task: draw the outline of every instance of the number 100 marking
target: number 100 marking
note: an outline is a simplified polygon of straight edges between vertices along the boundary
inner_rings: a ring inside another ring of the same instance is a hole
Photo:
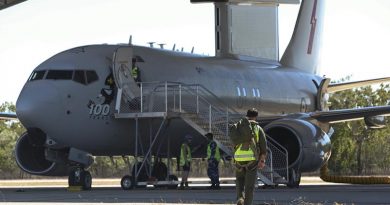
[[[103,115],[105,116],[109,114],[110,108],[108,104],[101,105],[99,104],[97,105],[91,105],[90,108],[89,114],[92,115],[92,114],[97,115]]]

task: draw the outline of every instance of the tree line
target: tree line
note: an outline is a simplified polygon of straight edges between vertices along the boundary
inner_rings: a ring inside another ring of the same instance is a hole
[[[335,131],[331,138],[332,144],[332,154],[328,163],[328,167],[331,174],[346,175],[385,175],[389,173],[390,167],[390,130],[389,121],[386,122],[387,126],[381,129],[369,129],[362,120],[331,124]],[[382,84],[375,89],[371,86],[338,92],[331,95],[329,99],[329,104],[330,110],[373,106],[390,105],[390,86]],[[26,130],[19,121],[15,120],[11,121],[3,121],[0,121],[0,178],[5,179],[28,178],[36,178],[38,177],[26,174],[17,167],[14,156],[14,148],[18,137]],[[131,168],[127,162],[120,157],[95,157],[95,163],[89,168],[94,177],[121,177],[130,173]],[[207,177],[207,161],[202,159],[194,159],[192,163],[192,171],[190,175],[193,177]],[[220,163],[220,172],[221,176],[232,176],[233,168],[231,160]],[[15,112],[15,104],[8,102],[3,102],[0,107],[0,112]],[[170,165],[173,174],[176,174],[177,168],[176,159]],[[130,157],[127,161],[132,165],[134,162],[134,158]]]

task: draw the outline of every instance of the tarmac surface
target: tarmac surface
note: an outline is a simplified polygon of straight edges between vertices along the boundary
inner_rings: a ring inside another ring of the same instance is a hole
[[[68,191],[65,180],[48,180],[44,181],[40,180],[33,184],[27,184],[35,182],[22,180],[16,181],[9,180],[5,181],[0,181],[0,203],[13,204],[54,204],[77,203],[85,205],[88,204],[107,203],[124,204],[230,204],[235,204],[235,187],[231,184],[224,184],[221,190],[211,190],[207,189],[208,184],[192,184],[188,190],[171,190],[163,188],[154,188],[151,186],[145,189],[122,190],[119,185],[106,180],[94,180],[93,190],[89,191]],[[352,204],[357,205],[386,204],[390,204],[390,185],[358,185],[342,184],[324,183],[315,178],[308,180],[303,178],[300,188],[296,189],[291,189],[281,185],[277,187],[264,189],[260,186],[255,192],[254,204],[297,204],[301,205],[316,204]],[[46,182],[53,185],[45,185]],[[117,178],[114,182],[120,181]]]

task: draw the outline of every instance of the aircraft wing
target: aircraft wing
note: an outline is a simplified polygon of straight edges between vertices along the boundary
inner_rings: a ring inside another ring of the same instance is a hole
[[[382,116],[389,116],[390,114],[390,106],[376,106],[374,107],[355,108],[351,109],[344,109],[328,111],[321,111],[309,113],[310,117],[322,122],[328,122],[333,123],[347,121],[357,120],[362,119],[365,117],[369,117],[381,115]]]
[[[18,119],[16,113],[12,113],[8,112],[7,113],[3,112],[0,112],[0,120],[14,120]]]
[[[336,92],[350,89],[358,87],[369,86],[367,85],[377,84],[381,83],[390,82],[390,77],[386,77],[384,78],[380,78],[367,80],[351,82],[343,83],[339,83],[331,84],[327,87],[327,91],[328,93],[332,93]]]

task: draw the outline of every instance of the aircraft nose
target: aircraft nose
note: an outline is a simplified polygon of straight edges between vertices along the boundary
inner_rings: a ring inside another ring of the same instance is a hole
[[[46,84],[42,81],[40,82],[31,82],[25,85],[20,94],[16,103],[16,112],[19,119],[25,127],[39,127],[39,123],[40,124],[47,119],[54,120],[55,113],[53,107],[58,106],[59,100],[59,96],[58,91],[55,86]]]

